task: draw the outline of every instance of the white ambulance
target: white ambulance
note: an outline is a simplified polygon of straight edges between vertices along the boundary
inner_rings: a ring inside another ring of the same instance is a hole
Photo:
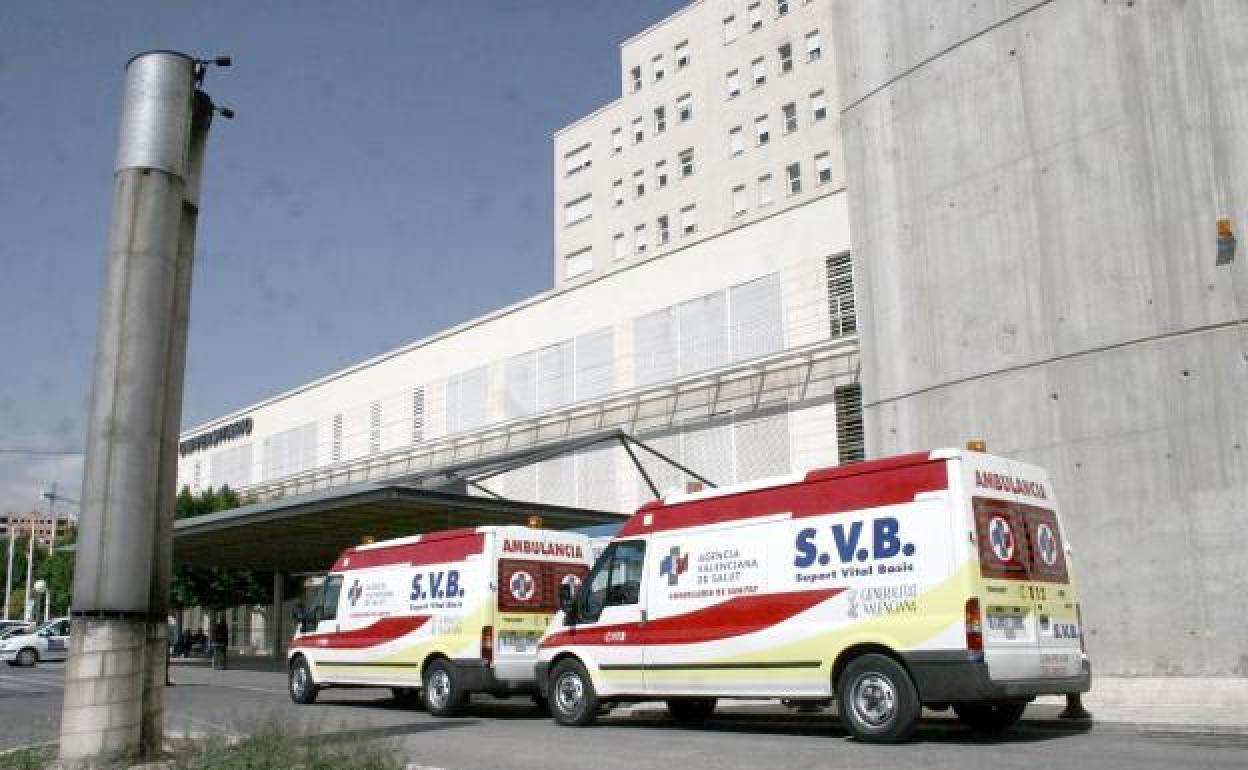
[[[600,557],[579,593],[561,592],[561,608],[540,644],[537,678],[558,723],[585,725],[612,702],[665,699],[673,718],[695,723],[709,719],[719,698],[777,698],[800,702],[837,698],[841,720],[856,738],[874,742],[899,742],[914,733],[923,706],[953,710],[973,728],[998,731],[1012,725],[1036,695],[1086,692],[1091,671],[1083,645],[1078,597],[1069,572],[1069,554],[1050,480],[1040,468],[977,452],[945,449],[845,465],[794,476],[694,493],[670,493],[636,512]]]
[[[312,703],[322,688],[338,686],[390,687],[401,702],[415,703],[418,695],[430,712],[443,717],[459,712],[472,692],[485,692],[500,696],[537,692],[534,676],[537,642],[557,607],[560,584],[578,588],[591,565],[589,538],[573,533],[508,526],[458,529],[358,546],[344,551],[325,578],[315,603],[297,613],[299,628],[291,643],[288,660],[290,697],[297,703]]]

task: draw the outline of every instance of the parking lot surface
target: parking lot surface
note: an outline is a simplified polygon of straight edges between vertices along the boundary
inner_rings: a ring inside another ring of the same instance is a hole
[[[978,738],[956,722],[936,716],[925,720],[916,740],[901,746],[869,746],[849,740],[831,712],[803,716],[776,709],[725,708],[708,726],[696,729],[677,726],[656,707],[618,711],[591,728],[560,728],[523,698],[501,701],[486,697],[475,700],[464,718],[440,719],[397,705],[386,690],[326,690],[311,707],[290,703],[282,673],[234,670],[219,672],[200,666],[174,666],[174,686],[167,691],[167,724],[172,733],[245,732],[265,720],[275,720],[330,741],[385,741],[416,766],[443,768],[536,768],[542,770],[658,767],[690,770],[737,768],[851,768],[874,767],[933,769],[1070,767],[1145,770],[1168,768],[1243,768],[1248,754],[1248,735],[1112,725],[1061,726],[1050,722],[1025,722],[1003,737]],[[56,740],[60,712],[63,665],[52,663],[30,668],[0,667],[0,746],[6,748]]]

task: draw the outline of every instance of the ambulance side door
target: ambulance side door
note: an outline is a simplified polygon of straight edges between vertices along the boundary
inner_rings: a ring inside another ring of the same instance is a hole
[[[578,645],[584,645],[597,664],[601,678],[612,692],[619,694],[639,694],[644,692],[643,658],[644,646],[645,600],[642,577],[646,548],[645,540],[613,542],[599,559],[577,598],[577,619]]]

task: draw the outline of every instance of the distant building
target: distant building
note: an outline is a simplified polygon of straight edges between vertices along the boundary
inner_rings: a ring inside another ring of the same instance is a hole
[[[33,526],[37,543],[46,546],[51,544],[52,540],[53,517],[49,513],[36,511],[27,513],[9,513],[0,515],[0,538],[7,539],[12,531],[14,537],[25,537],[30,535]],[[76,517],[63,513],[56,517],[56,541],[62,541],[76,535]]]

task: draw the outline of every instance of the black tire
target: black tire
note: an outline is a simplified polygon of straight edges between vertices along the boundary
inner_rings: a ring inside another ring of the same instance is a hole
[[[443,717],[455,716],[462,712],[469,696],[463,689],[454,665],[445,659],[436,659],[426,666],[423,679],[422,697],[426,710],[434,716]]]
[[[392,687],[391,690],[393,698],[397,705],[404,708],[417,708],[423,705],[420,688],[412,687]]]
[[[857,740],[872,743],[895,743],[904,741],[911,737],[917,728],[921,712],[921,705],[916,688],[906,669],[895,660],[885,655],[870,653],[851,660],[842,673],[837,686],[837,700],[841,721]]]
[[[38,663],[39,659],[38,651],[32,647],[22,648],[17,655],[15,661],[16,665],[21,666],[34,666]]]
[[[666,701],[667,708],[671,716],[677,721],[686,725],[701,725],[706,723],[713,715],[717,702],[715,698],[673,698]]]
[[[293,702],[304,705],[312,704],[316,699],[321,688],[315,682],[307,662],[302,656],[298,656],[291,662],[288,673],[288,691]]]
[[[592,724],[598,716],[599,702],[590,677],[584,666],[575,658],[566,658],[558,663],[551,672],[549,682],[549,706],[556,723],[565,726],[586,726]]]
[[[971,702],[953,704],[952,708],[960,720],[974,731],[989,734],[996,734],[1006,731],[1020,719],[1024,712],[1027,704],[1015,702]]]

